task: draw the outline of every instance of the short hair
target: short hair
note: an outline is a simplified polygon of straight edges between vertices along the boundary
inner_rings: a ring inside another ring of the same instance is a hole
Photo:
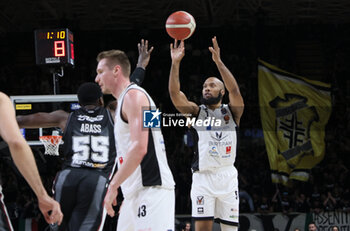
[[[103,59],[107,59],[107,64],[110,68],[111,70],[115,65],[119,65],[122,67],[123,73],[125,76],[129,76],[130,74],[131,67],[129,59],[125,53],[126,52],[124,52],[120,50],[107,50],[109,51],[104,51],[99,53],[97,57],[97,62],[99,62]]]
[[[93,105],[97,105],[98,103],[99,98],[103,96],[101,89],[96,83],[91,82],[87,82],[82,84],[81,84],[78,89],[77,94],[79,102],[82,106],[91,104]]]

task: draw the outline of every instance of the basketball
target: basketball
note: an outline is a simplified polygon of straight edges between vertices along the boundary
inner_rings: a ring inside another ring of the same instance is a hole
[[[170,37],[171,37],[178,40],[184,40],[189,38],[193,33],[196,27],[196,24],[193,16],[187,12],[183,11],[178,11],[171,14],[166,21],[166,30]]]

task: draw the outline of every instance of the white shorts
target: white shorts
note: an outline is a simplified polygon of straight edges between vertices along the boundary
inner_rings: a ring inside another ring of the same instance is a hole
[[[219,222],[228,225],[238,226],[239,210],[239,200],[238,187],[237,170],[233,167],[223,169],[219,172],[193,172],[193,179],[191,191],[192,209],[192,217],[196,220],[205,220],[214,219]]]
[[[174,231],[175,220],[175,193],[173,189],[167,189],[156,187],[145,187],[134,195],[133,197],[124,200],[122,205],[120,211],[117,228],[118,231]]]

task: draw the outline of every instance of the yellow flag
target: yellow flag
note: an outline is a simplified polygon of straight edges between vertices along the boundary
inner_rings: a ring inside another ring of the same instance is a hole
[[[325,152],[325,127],[329,119],[331,112],[331,85],[323,82],[308,79],[285,71],[263,61],[259,60],[258,74],[259,100],[260,111],[265,143],[271,169],[273,182],[288,185],[291,179],[305,181],[309,179],[309,171],[323,159]]]

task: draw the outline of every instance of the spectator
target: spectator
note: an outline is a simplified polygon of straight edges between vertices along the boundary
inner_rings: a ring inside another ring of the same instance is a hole
[[[335,208],[337,204],[335,199],[332,195],[331,192],[327,192],[327,196],[324,194],[322,194],[323,199],[324,197],[323,204],[325,211],[334,211]]]
[[[191,222],[187,221],[185,224],[184,229],[183,227],[182,231],[191,231]]]
[[[298,212],[309,212],[310,208],[309,202],[308,201],[304,193],[299,193],[299,196],[298,194],[295,200],[295,211]]]
[[[308,231],[317,231],[317,227],[315,223],[314,222],[310,222],[312,223],[309,223],[308,227]]]
[[[264,195],[261,200],[257,208],[257,212],[262,213],[266,213],[273,212],[273,208],[272,208],[271,204],[266,196]]]

